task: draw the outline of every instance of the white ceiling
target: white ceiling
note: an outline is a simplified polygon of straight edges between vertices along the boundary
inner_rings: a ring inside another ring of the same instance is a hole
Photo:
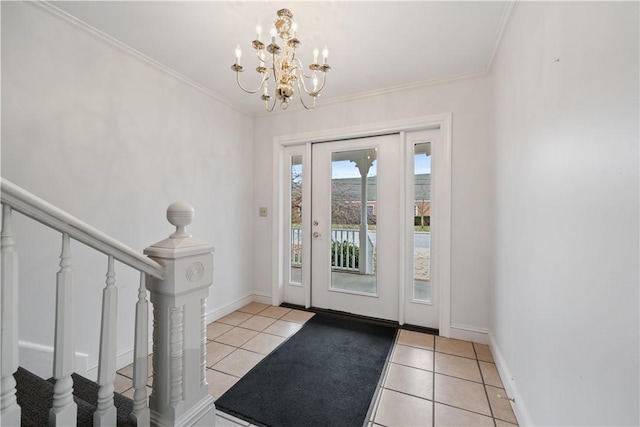
[[[507,16],[508,1],[486,2],[379,1],[375,2],[322,1],[281,2],[265,1],[79,1],[51,2],[57,7],[215,93],[232,105],[250,114],[264,113],[264,105],[258,94],[250,95],[243,92],[235,85],[235,73],[229,68],[234,61],[234,51],[237,44],[242,46],[245,72],[241,75],[247,86],[257,84],[256,62],[250,44],[255,37],[256,23],[263,26],[263,40],[276,16],[276,11],[285,7],[291,10],[298,25],[298,38],[303,42],[297,53],[306,66],[311,60],[313,47],[323,48],[326,44],[330,49],[329,63],[332,67],[319,103],[375,92],[485,71],[490,63]]]

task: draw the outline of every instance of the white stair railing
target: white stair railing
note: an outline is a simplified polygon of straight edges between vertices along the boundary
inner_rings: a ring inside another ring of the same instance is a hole
[[[108,256],[106,285],[103,290],[101,330],[98,371],[99,388],[97,409],[94,415],[94,426],[116,425],[116,409],[114,405],[114,382],[116,373],[117,293],[114,265],[116,259],[140,272],[140,284],[136,306],[134,357],[134,404],[130,419],[134,425],[214,425],[215,409],[202,367],[206,360],[206,343],[204,313],[208,289],[212,282],[213,248],[187,234],[184,227],[193,219],[193,207],[184,203],[174,204],[167,210],[167,218],[178,228],[170,237],[144,250],[160,262],[145,256],[3,178],[1,184],[2,220],[1,243],[2,280],[0,290],[1,325],[0,348],[0,417],[3,426],[20,426],[21,409],[16,400],[16,383],[14,375],[18,367],[18,261],[12,227],[12,212],[17,211],[45,225],[62,233],[62,250],[56,284],[56,317],[54,347],[54,395],[49,417],[50,425],[76,425],[77,407],[73,400],[74,342],[73,329],[73,284],[70,240],[76,240]],[[153,391],[147,404],[148,330],[149,312],[146,279],[153,279],[154,288],[150,287],[151,301],[175,313],[170,318],[161,313],[154,321],[154,337],[160,337],[160,343],[154,342],[154,364],[159,366],[154,371]],[[185,345],[192,346],[195,339],[198,343],[199,352],[185,352]],[[170,385],[178,383],[186,393],[171,393]],[[184,366],[185,376],[180,372],[168,372],[176,366]],[[175,322],[176,312],[183,321]],[[190,264],[183,263],[192,258],[197,260]],[[170,342],[164,338],[171,336]]]
[[[15,250],[12,226],[12,210],[10,206],[3,205],[2,209],[3,215],[1,236],[0,240],[1,244],[2,289],[0,290],[1,306],[1,326],[0,348],[1,352],[0,369],[1,373],[0,380],[0,415],[3,425],[20,425],[21,412],[16,397],[16,382],[13,376],[18,367],[18,313],[16,308],[18,303],[18,258]]]

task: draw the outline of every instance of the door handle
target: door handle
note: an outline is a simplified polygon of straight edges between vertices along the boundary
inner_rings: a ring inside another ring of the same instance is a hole
[[[312,236],[315,238],[319,238],[321,235],[320,233],[316,231],[317,232],[313,232]]]

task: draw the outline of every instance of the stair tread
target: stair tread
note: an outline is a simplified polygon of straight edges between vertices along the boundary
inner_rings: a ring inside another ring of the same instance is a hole
[[[74,383],[74,394],[83,397],[81,398],[95,408],[97,407],[99,385],[96,383],[74,372],[72,376]],[[130,424],[129,416],[133,408],[133,404],[132,400],[118,393],[114,393],[114,404],[117,409],[117,426],[125,426]],[[48,381],[53,382],[53,377]]]
[[[22,368],[18,368],[14,376],[17,382],[16,389],[17,402],[21,409],[21,425],[29,427],[42,426],[47,426],[49,423],[49,411],[52,406],[53,400],[53,385],[36,375]],[[96,408],[80,398],[74,396],[74,400],[77,405],[78,411],[78,425],[86,425],[92,422],[92,415]]]
[[[23,368],[19,367],[14,376],[17,382],[16,389],[17,402],[21,408],[21,425],[29,427],[48,426],[49,422],[49,413],[53,400],[53,387],[54,379],[45,380]],[[77,426],[93,426],[93,415],[96,408],[99,385],[75,373],[71,375],[74,382],[74,400],[77,405]],[[114,403],[117,409],[117,426],[131,426],[129,418],[133,404],[131,399],[114,392]]]

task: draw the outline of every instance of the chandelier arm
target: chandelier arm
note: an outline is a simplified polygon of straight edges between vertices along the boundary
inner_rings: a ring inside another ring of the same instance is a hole
[[[259,60],[263,62],[267,62],[268,58],[263,58],[261,54],[262,51],[260,51],[256,50],[256,56]]]
[[[304,88],[304,92],[311,96],[313,96],[313,94],[319,94],[323,89],[326,83],[326,72],[323,72],[323,79],[322,84],[318,89],[311,91],[307,90],[306,85],[304,80],[303,79],[302,84]]]
[[[308,110],[312,110],[316,108],[316,98],[315,96],[311,97],[313,98],[313,105],[314,106],[310,107],[306,105],[302,96],[299,96],[300,101],[304,108]],[[302,90],[300,83],[300,80],[298,80],[297,85],[300,92],[301,94]],[[306,88],[305,91],[306,93]]]
[[[311,74],[307,75],[305,71],[304,66],[301,61],[300,59],[296,58],[298,68],[302,74],[305,78],[310,79],[313,77],[313,74]]]
[[[268,73],[265,73],[263,76],[259,86],[256,90],[249,90],[247,89],[241,84],[240,79],[240,72],[237,72],[237,83],[240,88],[247,93],[254,94],[252,93],[257,93],[258,91],[262,89],[265,82],[268,78]]]
[[[318,93],[322,91],[325,86],[326,82],[326,77],[327,73],[326,72],[322,72],[323,76],[322,85],[318,88],[316,92]]]
[[[309,95],[312,95],[313,91],[311,91],[307,90],[306,83],[305,79],[299,79],[298,84],[299,90],[302,94],[302,90],[304,90],[305,93]],[[302,89],[300,89],[300,80],[302,83]]]
[[[272,62],[271,67],[273,74],[274,78],[274,82],[277,86],[279,80],[276,68],[276,59],[275,54],[272,54]]]
[[[302,98],[300,98],[301,103],[306,110],[314,110],[316,107],[316,97],[313,97],[313,105],[310,107],[306,105]]]

